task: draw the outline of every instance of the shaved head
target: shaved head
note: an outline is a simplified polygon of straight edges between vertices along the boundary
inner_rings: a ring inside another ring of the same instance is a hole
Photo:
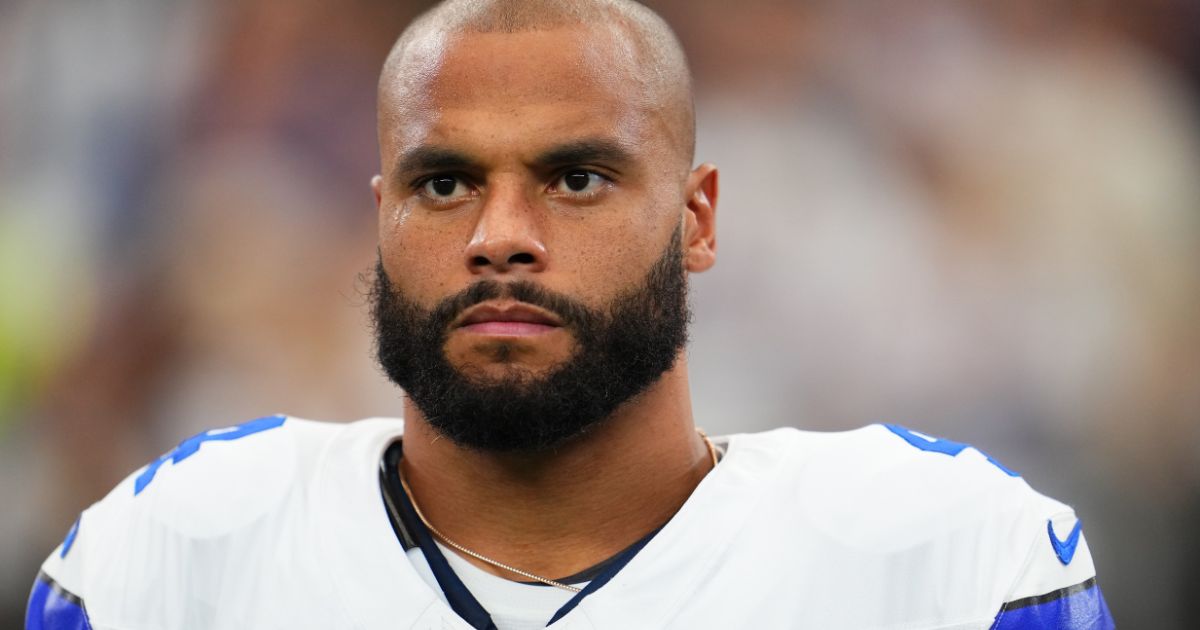
[[[624,70],[622,79],[633,82],[630,97],[659,117],[682,162],[690,168],[694,152],[695,126],[691,79],[684,53],[674,33],[662,18],[646,7],[630,0],[449,0],[436,6],[418,18],[402,33],[385,62],[379,82],[378,101],[378,124],[381,147],[386,147],[397,124],[403,123],[405,109],[419,106],[432,78],[436,75],[448,46],[466,34],[506,34],[567,28],[581,28],[593,31],[597,40],[608,39],[604,52],[613,68]]]

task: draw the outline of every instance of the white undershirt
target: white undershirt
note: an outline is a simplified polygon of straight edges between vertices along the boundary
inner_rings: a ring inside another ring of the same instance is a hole
[[[554,587],[519,583],[489,573],[475,566],[439,542],[438,546],[451,568],[475,598],[488,612],[499,630],[542,630],[556,612],[573,597],[575,593]],[[442,598],[446,600],[423,553],[418,546],[408,550],[407,554],[420,575]],[[586,583],[573,584],[582,589]]]

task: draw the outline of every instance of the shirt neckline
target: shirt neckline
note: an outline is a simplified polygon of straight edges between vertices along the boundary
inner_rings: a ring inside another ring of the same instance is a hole
[[[403,420],[379,417],[342,426],[321,448],[313,475],[315,487],[309,503],[310,542],[326,570],[329,586],[345,614],[362,627],[425,627],[431,624],[449,628],[472,628],[450,609],[439,593],[419,573],[396,540],[379,487],[380,458],[390,444],[403,435]],[[665,627],[687,599],[713,571],[719,570],[719,561],[764,494],[762,481],[775,475],[788,458],[779,456],[779,441],[791,441],[783,430],[757,435],[729,435],[725,461],[704,478],[674,517],[663,527],[664,535],[654,537],[628,563],[605,589],[596,588],[568,617],[574,627]]]
[[[453,570],[428,529],[417,515],[409,497],[400,485],[399,464],[402,454],[402,440],[398,439],[388,446],[381,459],[380,483],[389,518],[401,544],[408,538],[412,540],[424,555],[429,566],[451,609],[474,628],[478,630],[494,630],[496,626],[490,615]],[[646,546],[664,526],[659,526],[621,552],[597,565],[599,571],[589,579],[587,585],[570,599],[552,616],[547,625],[551,625],[575,608],[580,602],[606,584]]]

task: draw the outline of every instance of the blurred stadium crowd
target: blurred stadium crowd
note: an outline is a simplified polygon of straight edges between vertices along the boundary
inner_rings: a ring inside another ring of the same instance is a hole
[[[1200,593],[1200,37],[1200,4],[1187,0],[1017,0],[1009,1],[664,0],[649,3],[676,26],[692,58],[698,86],[699,158],[722,167],[718,267],[693,281],[692,373],[698,423],[717,434],[786,425],[830,431],[886,420],[979,445],[1045,492],[1073,503],[1082,517],[1114,616],[1126,628],[1194,628],[1190,602]],[[376,73],[395,35],[427,2],[396,0],[87,0],[0,0],[0,627],[18,628],[31,579],[78,513],[123,477],[190,434],[278,411],[324,420],[398,414],[400,396],[374,368],[359,279],[374,261],[374,208],[367,181],[377,168],[373,97]]]

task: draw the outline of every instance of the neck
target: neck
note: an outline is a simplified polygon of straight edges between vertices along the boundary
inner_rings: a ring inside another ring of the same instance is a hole
[[[706,446],[694,431],[684,359],[680,358],[674,367],[645,392],[625,404],[599,428],[552,451],[533,454],[492,453],[463,448],[439,436],[410,401],[406,400],[403,470],[415,499],[430,522],[450,539],[481,554],[545,577],[554,578],[577,573],[615,554],[669,520],[712,467]],[[515,578],[506,572],[468,557],[474,564],[503,577]]]

